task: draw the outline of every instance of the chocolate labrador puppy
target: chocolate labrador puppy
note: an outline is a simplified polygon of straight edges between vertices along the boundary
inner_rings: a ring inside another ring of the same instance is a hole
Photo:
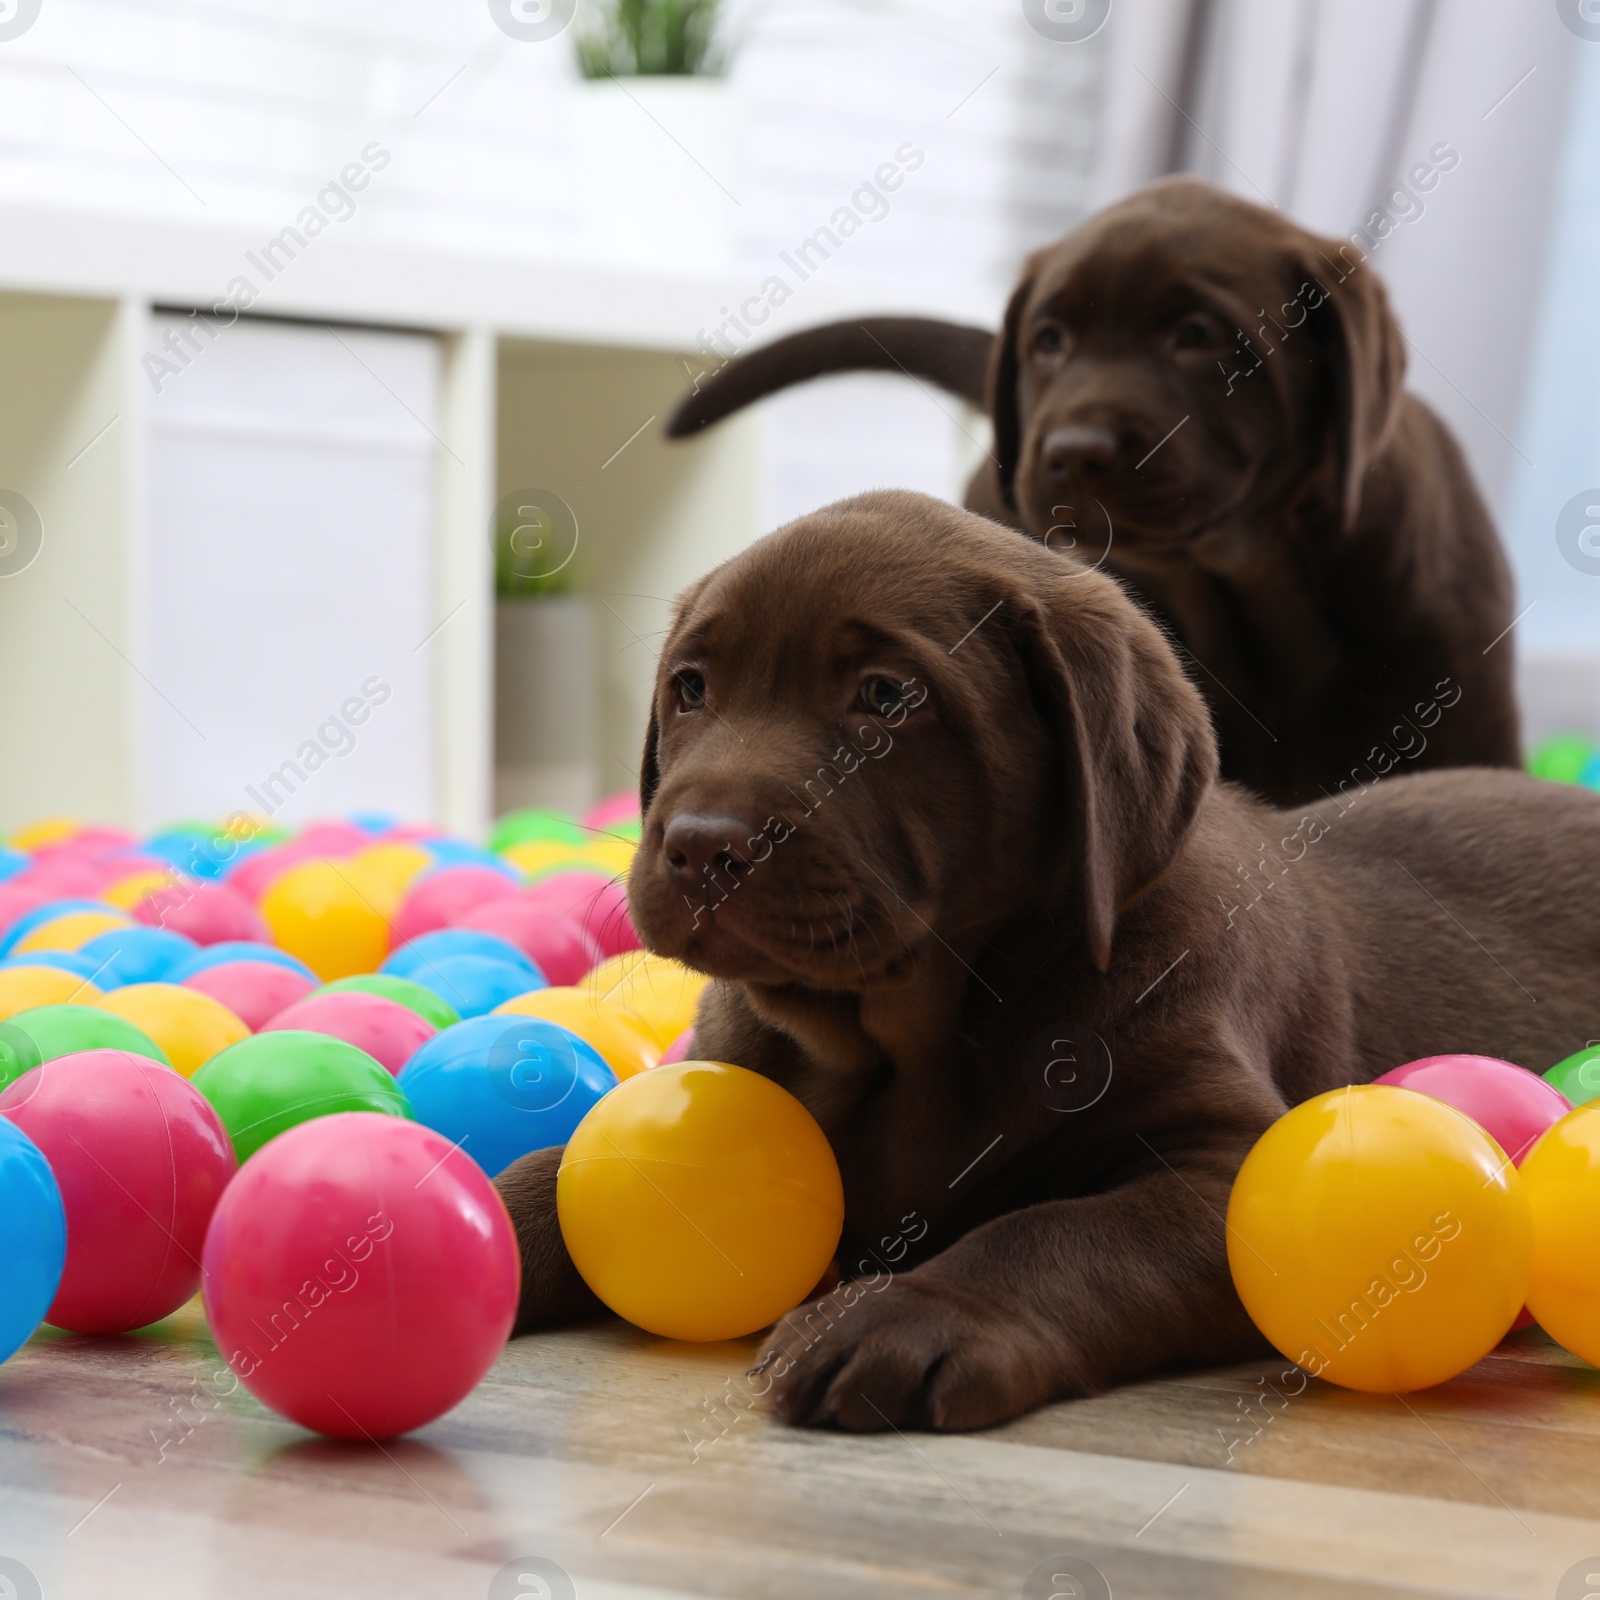
[[[1222,1224],[1233,1176],[1256,1138],[1291,1104],[1428,1054],[1469,1050],[1547,1068],[1594,1032],[1600,921],[1569,885],[1600,880],[1600,795],[1495,770],[1407,776],[1345,787],[1305,810],[1275,811],[1216,776],[1216,743],[1201,699],[1160,632],[1110,579],[945,503],[903,492],[843,501],[760,541],[685,593],[663,652],[641,772],[644,830],[628,893],[647,946],[713,976],[695,1026],[697,1055],[740,1063],[786,1085],[822,1123],[842,1167],[847,1213],[840,1259],[853,1282],[783,1320],[767,1340],[763,1378],[783,1419],[855,1428],[975,1428],[1168,1366],[1228,1362],[1264,1349],[1231,1287]],[[565,1255],[553,1200],[559,1149],[528,1155],[497,1178],[523,1247],[522,1330],[599,1310]],[[1442,727],[1451,711],[1412,712]]]
[[[1028,260],[998,335],[920,319],[878,319],[805,331],[731,361],[682,403],[668,431],[687,435],[770,391],[828,372],[874,368],[925,376],[991,411],[994,452],[969,485],[967,505],[1115,574],[1166,624],[1210,706],[1225,775],[1284,805],[1313,799],[1354,774],[1374,775],[1411,736],[1410,707],[1447,677],[1462,690],[1461,712],[1413,755],[1418,767],[1519,764],[1519,728],[1512,687],[1512,580],[1486,509],[1450,432],[1428,406],[1402,389],[1406,349],[1379,279],[1347,242],[1316,237],[1276,213],[1189,178],[1166,180],[1111,208]]]

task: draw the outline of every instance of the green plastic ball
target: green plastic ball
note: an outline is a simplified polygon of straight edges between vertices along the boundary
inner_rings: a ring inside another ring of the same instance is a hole
[[[1542,1076],[1575,1106],[1600,1098],[1600,1046],[1590,1046],[1569,1056],[1546,1071]]]
[[[9,1019],[8,1047],[4,1056],[11,1058],[10,1064],[0,1058],[0,1089],[30,1067],[68,1054],[97,1049],[116,1049],[144,1056],[170,1067],[169,1058],[146,1032],[120,1017],[95,1007],[62,1003],[19,1012]],[[30,1043],[38,1060],[28,1060]]]
[[[228,1133],[241,1164],[273,1138],[300,1123],[337,1112],[370,1111],[415,1120],[409,1103],[387,1070],[369,1054],[342,1040],[309,1031],[284,1030],[257,1034],[223,1050],[206,1062],[190,1080],[217,1112]]]
[[[411,980],[385,973],[349,975],[324,986],[324,991],[352,990],[374,994],[394,1001],[421,1016],[439,1031],[461,1022],[459,1014],[451,1004],[428,988]]]
[[[1592,740],[1577,734],[1556,734],[1546,739],[1533,751],[1528,760],[1528,770],[1536,777],[1559,783],[1576,784],[1585,766],[1596,751]]]
[[[571,818],[561,813],[543,808],[528,808],[505,814],[497,821],[490,835],[489,848],[497,853],[520,843],[543,841],[582,846],[591,835]]]

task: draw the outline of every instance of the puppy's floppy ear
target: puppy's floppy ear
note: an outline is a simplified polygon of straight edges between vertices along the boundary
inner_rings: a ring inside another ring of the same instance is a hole
[[[653,695],[651,704],[639,771],[640,806],[641,816],[647,811],[659,786],[660,776],[657,755],[657,746],[659,738],[659,721]]]
[[[1032,271],[1027,271],[1011,295],[1000,331],[993,343],[987,388],[999,487],[1006,505],[1015,509],[1015,478],[1022,448],[1022,420],[1019,395],[1020,357],[1018,346],[1022,316],[1033,287]]]
[[[1352,526],[1359,511],[1364,477],[1376,457],[1382,452],[1397,421],[1406,367],[1405,346],[1384,286],[1370,262],[1351,263],[1343,240],[1314,240],[1301,265],[1310,291],[1327,297],[1308,317],[1308,329],[1327,358],[1331,382],[1331,424],[1334,480],[1344,527]]]
[[[1050,584],[1044,592],[1016,592],[1006,608],[1036,708],[1050,729],[1061,764],[1054,850],[1057,891],[1079,896],[1087,951],[1100,972],[1108,970],[1116,921],[1129,905],[1163,873],[1182,847],[1217,770],[1217,749],[1203,700],[1184,674],[1167,641],[1109,578],[1079,569]]]

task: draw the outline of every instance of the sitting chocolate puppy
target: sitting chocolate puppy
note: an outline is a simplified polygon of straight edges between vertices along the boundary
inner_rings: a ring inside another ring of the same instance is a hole
[[[1600,922],[1570,885],[1600,880],[1600,795],[1495,770],[1414,775],[1345,788],[1307,811],[1276,812],[1216,776],[1216,748],[1203,703],[1159,631],[1112,581],[980,518],[922,496],[880,492],[824,509],[757,543],[685,593],[663,653],[640,777],[645,826],[628,892],[647,945],[713,976],[696,1022],[696,1055],[740,1063],[783,1083],[813,1111],[837,1151],[847,1200],[843,1269],[873,1277],[877,1293],[838,1292],[777,1326],[765,1356],[777,1411],[790,1422],[970,1429],[1172,1365],[1226,1362],[1263,1349],[1230,1284],[1223,1221],[1233,1177],[1254,1140],[1292,1103],[1430,1053],[1476,1051],[1543,1068],[1582,1044],[1592,1024]],[[524,1250],[522,1330],[600,1309],[567,1260],[556,1220],[554,1150],[529,1155],[499,1177]],[[883,1239],[911,1241],[885,1284]],[[1457,713],[1440,703],[1412,713],[1435,727]]]
[[[1488,514],[1451,432],[1419,398],[1404,391],[1405,346],[1377,274],[1347,242],[1317,237],[1272,211],[1189,178],[1165,180],[1106,210],[1027,260],[998,334],[924,319],[876,318],[807,330],[731,359],[680,405],[669,431],[686,436],[765,394],[823,373],[870,368],[927,377],[990,410],[993,452],[968,485],[967,505],[1119,576],[1169,629],[1212,712],[1224,775],[1283,805],[1316,799],[1353,775],[1372,778],[1410,741],[1410,708],[1448,677],[1463,693],[1462,711],[1408,756],[1420,767],[1519,764],[1519,724],[1512,688],[1512,579]]]

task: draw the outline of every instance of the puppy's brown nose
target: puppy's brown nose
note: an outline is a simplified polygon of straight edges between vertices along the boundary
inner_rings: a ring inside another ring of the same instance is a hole
[[[1110,430],[1102,427],[1072,425],[1053,428],[1043,442],[1041,453],[1046,470],[1055,478],[1089,475],[1104,471],[1114,463],[1118,450],[1118,440]]]
[[[711,872],[721,872],[737,876],[749,869],[748,842],[757,830],[745,820],[733,816],[680,813],[667,822],[663,836],[663,852],[666,865],[673,878],[683,881],[698,881]]]

